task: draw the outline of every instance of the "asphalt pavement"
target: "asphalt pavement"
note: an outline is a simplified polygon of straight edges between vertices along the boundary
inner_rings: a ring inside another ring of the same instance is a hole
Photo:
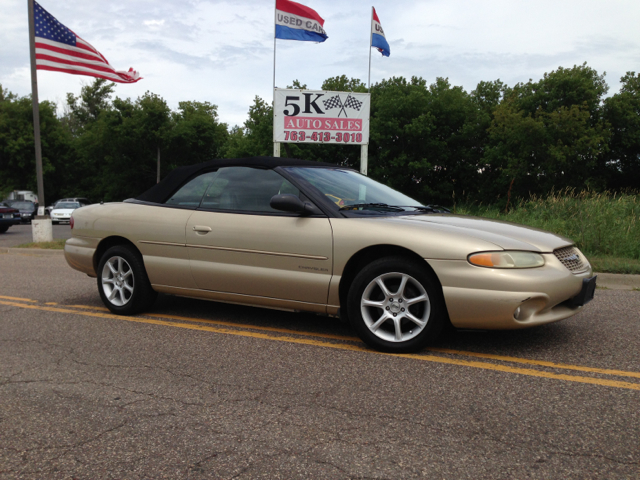
[[[640,470],[640,290],[598,289],[595,299],[576,316],[551,325],[515,332],[460,332],[443,338],[429,349],[414,355],[386,355],[367,349],[346,325],[333,318],[162,296],[148,314],[131,317],[112,316],[100,302],[95,280],[69,268],[62,255],[15,252],[0,254],[0,478],[50,479],[305,478],[572,479],[638,479]]]
[[[6,232],[0,235],[0,247],[15,247],[22,244],[33,242],[32,228],[31,224],[20,224],[11,226]],[[57,225],[52,225],[53,239],[67,239],[71,237],[71,229],[69,224],[59,224]]]

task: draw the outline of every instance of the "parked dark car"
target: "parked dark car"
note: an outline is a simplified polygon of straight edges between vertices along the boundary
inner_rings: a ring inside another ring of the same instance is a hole
[[[5,233],[10,226],[18,224],[21,222],[21,219],[19,210],[10,206],[7,203],[3,202],[0,205],[0,234]]]
[[[37,214],[38,204],[31,201],[13,200],[14,201],[7,202],[11,207],[19,210],[22,223],[30,223]]]

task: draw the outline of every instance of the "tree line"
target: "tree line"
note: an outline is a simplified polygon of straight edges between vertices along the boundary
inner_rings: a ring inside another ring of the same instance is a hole
[[[539,80],[509,86],[500,81],[481,81],[471,93],[441,77],[429,86],[423,78],[392,77],[371,87],[369,175],[423,202],[451,206],[458,202],[508,205],[512,200],[568,188],[615,191],[636,190],[640,184],[640,75],[629,71],[621,80],[621,91],[607,98],[608,86],[603,76],[585,64],[568,68],[559,67]],[[272,104],[256,95],[244,125],[231,127],[219,120],[218,107],[208,102],[182,101],[176,111],[169,108],[165,100],[149,91],[135,100],[114,97],[115,84],[98,79],[83,87],[79,96],[68,94],[63,115],[56,115],[56,105],[45,100],[40,107],[45,195],[48,202],[64,196],[84,196],[96,201],[117,201],[137,195],[155,184],[159,157],[163,176],[174,168],[217,158],[232,158],[272,154]],[[0,196],[14,189],[36,189],[31,99],[10,93],[0,86]],[[358,146],[311,144],[285,144],[282,155],[359,168],[360,150]],[[320,88],[324,90],[367,92],[363,81],[343,76],[326,79]],[[292,88],[307,88],[294,80]]]

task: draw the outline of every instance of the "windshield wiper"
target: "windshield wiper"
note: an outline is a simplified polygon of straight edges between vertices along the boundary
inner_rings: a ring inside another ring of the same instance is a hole
[[[341,210],[356,210],[361,208],[363,209],[367,208],[371,208],[375,209],[377,208],[395,212],[401,212],[405,210],[398,206],[393,206],[383,203],[359,203],[357,204],[352,204],[343,206],[338,209]]]
[[[403,206],[401,207],[408,208],[413,208],[417,210],[426,212],[435,213],[451,213],[451,211],[447,208],[436,205],[428,205],[424,206],[420,205],[421,206]]]

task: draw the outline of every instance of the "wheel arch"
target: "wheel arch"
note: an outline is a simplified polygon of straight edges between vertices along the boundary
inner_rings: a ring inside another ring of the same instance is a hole
[[[395,257],[400,256],[423,266],[436,281],[439,287],[439,291],[444,301],[444,296],[441,284],[438,277],[433,269],[426,260],[412,250],[395,245],[381,244],[367,247],[355,253],[348,261],[343,271],[339,286],[339,294],[341,317],[347,320],[347,296],[352,283],[357,274],[368,264],[376,260],[387,257]]]
[[[134,243],[124,237],[118,236],[111,236],[102,240],[98,245],[95,252],[93,257],[93,261],[94,271],[98,274],[98,266],[102,257],[107,250],[112,247],[120,245],[126,245],[131,247],[142,257],[141,253]]]

